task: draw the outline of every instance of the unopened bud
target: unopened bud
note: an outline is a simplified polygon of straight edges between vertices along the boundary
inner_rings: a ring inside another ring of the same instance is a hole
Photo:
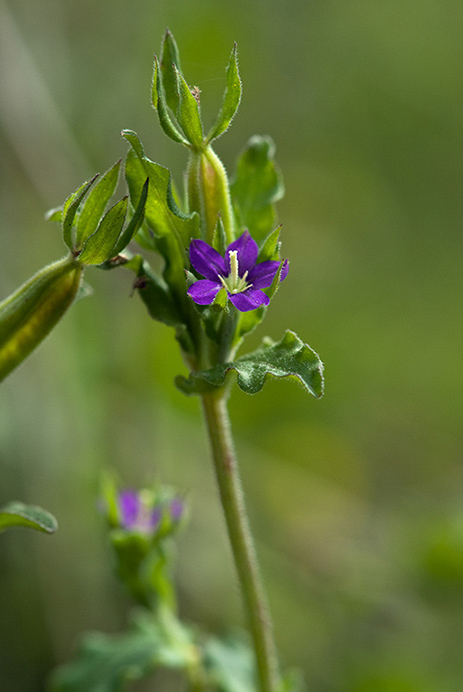
[[[31,353],[47,335],[63,315],[74,300],[80,286],[83,269],[72,257],[67,257],[46,267],[37,273],[15,292],[0,304],[0,382]]]

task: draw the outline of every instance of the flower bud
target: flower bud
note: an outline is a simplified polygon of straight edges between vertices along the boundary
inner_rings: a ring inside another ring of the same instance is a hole
[[[42,269],[15,292],[0,304],[0,382],[34,350],[60,319],[74,300],[80,286],[83,268],[71,257],[67,257]]]
[[[224,228],[227,244],[231,243],[235,236],[235,225],[227,174],[222,163],[210,146],[200,151],[191,151],[187,172],[188,190],[188,204],[190,213],[194,211],[199,213],[201,221],[203,239],[211,245],[217,223],[218,215],[220,215]]]

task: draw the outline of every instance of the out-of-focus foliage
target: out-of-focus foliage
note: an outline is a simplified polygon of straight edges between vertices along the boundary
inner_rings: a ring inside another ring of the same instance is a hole
[[[138,132],[149,157],[170,167],[179,189],[185,154],[163,135],[150,102],[152,55],[167,24],[182,48],[184,74],[202,90],[201,111],[212,126],[226,83],[225,62],[236,39],[244,98],[228,135],[217,140],[217,151],[232,175],[237,156],[254,133],[273,137],[287,192],[278,209],[285,229],[282,256],[291,258],[291,269],[267,318],[266,333],[279,335],[290,325],[324,357],[327,383],[325,398],[317,402],[283,381],[271,382],[254,398],[234,389],[231,406],[244,480],[275,621],[278,641],[285,663],[304,668],[312,692],[460,692],[463,682],[460,642],[463,615],[462,340],[461,300],[462,56],[463,5],[457,0],[391,0],[233,2],[79,2],[0,0],[1,174],[0,299],[62,251],[61,237],[42,215],[97,170],[103,172],[128,149],[118,134],[124,127]],[[0,404],[0,507],[14,497],[45,506],[59,519],[60,531],[52,537],[11,530],[0,535],[0,688],[13,692],[41,690],[46,670],[69,658],[79,631],[93,629],[117,631],[126,606],[112,576],[103,523],[95,508],[99,472],[114,465],[127,484],[140,485],[154,476],[189,493],[192,524],[179,543],[178,577],[182,615],[215,631],[242,618],[196,403],[173,388],[173,377],[183,369],[169,330],[148,319],[140,302],[132,299],[130,274],[87,270],[94,297],[76,304],[39,350],[2,385]],[[157,679],[159,689],[175,692],[179,681],[172,677]],[[263,335],[258,328],[248,346],[257,348]]]
[[[27,506],[20,502],[13,501],[0,509],[0,532],[9,528],[16,527],[25,527],[30,528],[50,534],[55,532],[57,528],[57,523],[55,518],[45,510],[39,507],[33,506]]]

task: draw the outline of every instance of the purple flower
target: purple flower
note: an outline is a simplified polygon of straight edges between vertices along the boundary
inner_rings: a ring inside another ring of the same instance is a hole
[[[257,244],[247,231],[228,246],[224,258],[212,247],[202,240],[192,240],[190,247],[190,261],[194,269],[205,278],[197,281],[188,288],[188,294],[198,305],[208,305],[212,303],[220,290],[224,287],[232,304],[241,312],[252,310],[260,306],[269,304],[269,297],[260,289],[269,288],[280,267],[280,261],[269,260],[257,263],[258,254],[259,250]],[[284,260],[280,278],[282,280],[288,275],[288,261]]]
[[[153,533],[157,528],[160,522],[162,515],[160,507],[153,507],[143,498],[143,494],[139,493],[134,490],[127,489],[119,492],[118,496],[119,518],[121,527],[127,530],[138,531],[148,534]]]
[[[170,503],[170,513],[171,519],[175,522],[180,521],[184,512],[184,505],[182,501],[176,496]]]

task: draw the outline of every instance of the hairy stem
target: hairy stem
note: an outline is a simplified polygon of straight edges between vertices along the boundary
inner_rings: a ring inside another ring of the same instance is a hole
[[[257,666],[260,692],[277,692],[279,679],[276,652],[269,612],[245,509],[243,493],[231,436],[227,406],[223,391],[204,394],[202,398],[204,414],[209,435],[217,482],[236,568],[241,588],[244,604],[253,641]]]

